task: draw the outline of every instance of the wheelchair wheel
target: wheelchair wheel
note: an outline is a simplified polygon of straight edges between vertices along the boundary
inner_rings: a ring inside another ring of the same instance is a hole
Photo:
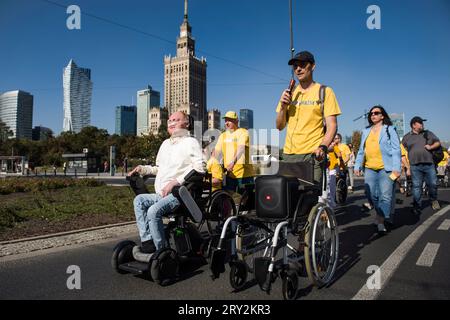
[[[125,240],[117,244],[113,250],[113,254],[111,260],[112,269],[118,273],[123,274],[127,273],[126,271],[119,269],[119,265],[129,262],[133,261],[134,259],[132,252],[134,246],[136,245],[135,242],[129,240]]]
[[[337,182],[336,189],[336,203],[341,204],[345,203],[345,202],[347,198],[348,189],[346,184],[344,180],[343,179],[339,179]]]
[[[247,281],[248,272],[248,268],[245,262],[238,260],[233,262],[232,261],[230,272],[230,283],[234,290],[240,290],[243,288]]]
[[[286,300],[293,300],[297,297],[298,285],[298,278],[297,273],[293,270],[288,270],[284,276],[282,278],[282,290],[283,298]]]
[[[312,208],[308,218],[308,226],[305,235],[305,264],[307,273],[310,280],[313,284],[319,287],[325,286],[331,281],[335,271],[338,259],[338,249],[339,243],[337,225],[333,211],[328,207],[323,204],[318,204]]]
[[[210,200],[206,210],[206,223],[209,235],[211,236],[221,232],[221,228],[226,219],[231,216],[235,216],[237,213],[236,205],[233,199],[226,191],[222,190],[218,190],[213,193]]]

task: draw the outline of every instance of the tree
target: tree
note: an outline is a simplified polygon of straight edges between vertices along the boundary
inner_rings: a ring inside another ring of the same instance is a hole
[[[361,143],[362,131],[353,131],[352,136],[352,142],[354,149],[355,153],[357,153],[359,149]]]
[[[9,137],[13,135],[13,131],[0,119],[0,142],[2,142],[7,141]]]

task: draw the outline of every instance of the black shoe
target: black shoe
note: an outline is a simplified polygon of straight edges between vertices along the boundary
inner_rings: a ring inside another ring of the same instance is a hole
[[[410,211],[416,216],[420,216],[422,212],[421,211],[419,208],[415,207]]]
[[[141,243],[141,252],[144,253],[150,254],[155,252],[156,250],[156,248],[154,244],[153,240],[149,240]]]

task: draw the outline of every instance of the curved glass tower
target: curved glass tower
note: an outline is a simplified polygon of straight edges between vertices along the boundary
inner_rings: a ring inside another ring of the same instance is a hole
[[[64,114],[63,131],[72,131],[76,133],[80,132],[82,128],[90,125],[90,116],[92,92],[93,84],[91,80],[91,69],[79,68],[72,59],[71,59],[68,65],[64,68],[63,77],[64,105]]]

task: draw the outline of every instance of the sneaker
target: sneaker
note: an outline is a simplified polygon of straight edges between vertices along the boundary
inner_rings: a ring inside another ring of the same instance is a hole
[[[156,250],[156,248],[154,244],[153,240],[149,240],[147,241],[143,241],[141,245],[141,252],[144,253],[150,254],[155,252]]]
[[[436,210],[440,210],[441,208],[440,204],[439,204],[438,200],[433,200],[432,203],[432,209],[436,211]]]
[[[380,234],[384,234],[388,231],[387,230],[384,224],[380,223],[377,225],[378,233]]]
[[[363,204],[363,208],[364,207],[369,210],[372,210],[373,209],[372,205],[368,202],[367,202]]]
[[[348,186],[348,190],[351,191],[353,190],[352,186]]]

